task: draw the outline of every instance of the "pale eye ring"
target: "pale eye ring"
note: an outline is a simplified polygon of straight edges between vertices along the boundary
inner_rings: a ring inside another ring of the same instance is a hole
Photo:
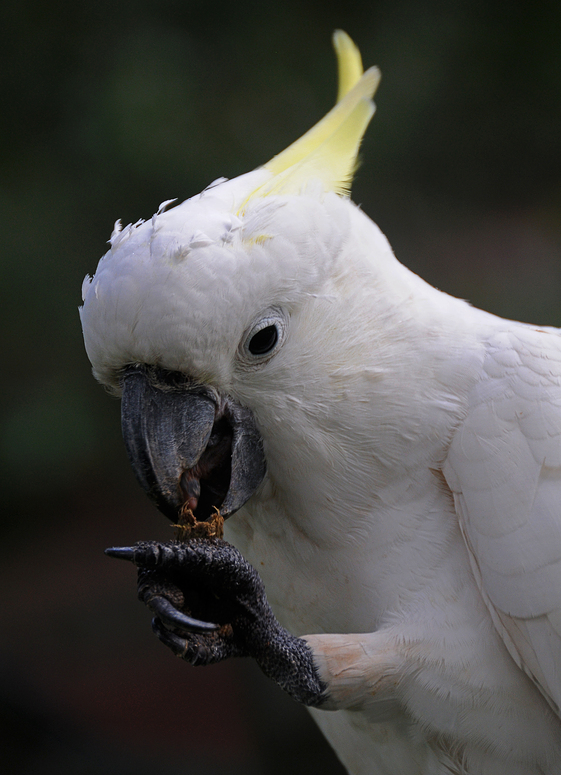
[[[286,316],[283,311],[275,308],[266,311],[259,318],[247,331],[242,340],[239,352],[242,359],[247,365],[255,365],[267,362],[278,350],[284,342],[287,324]]]

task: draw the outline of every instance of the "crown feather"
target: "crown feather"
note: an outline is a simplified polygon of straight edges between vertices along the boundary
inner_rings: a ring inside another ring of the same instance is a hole
[[[299,194],[310,182],[319,180],[322,184],[324,192],[334,192],[340,195],[348,195],[357,163],[358,152],[363,135],[375,111],[373,97],[380,80],[380,71],[375,66],[363,72],[360,52],[349,36],[341,30],[337,30],[332,38],[337,57],[339,85],[337,103],[314,127],[264,165],[264,169],[271,173],[271,177],[251,193],[240,209],[243,210],[250,200],[274,194]]]

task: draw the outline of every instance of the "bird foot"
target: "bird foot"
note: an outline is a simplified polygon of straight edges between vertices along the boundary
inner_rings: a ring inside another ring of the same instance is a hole
[[[118,547],[105,550],[109,556],[130,561],[138,568],[138,596],[154,615],[152,625],[156,636],[178,656],[194,665],[207,665],[233,656],[249,656],[255,659],[265,674],[276,682],[296,700],[307,705],[320,706],[326,699],[325,684],[320,680],[311,649],[304,640],[291,635],[276,619],[267,600],[263,583],[257,572],[233,546],[220,538],[193,538],[187,542],[140,542],[131,547]]]

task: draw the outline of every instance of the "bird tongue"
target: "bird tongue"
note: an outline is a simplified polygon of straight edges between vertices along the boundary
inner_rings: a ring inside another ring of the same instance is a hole
[[[201,507],[196,515],[198,519],[206,520],[211,516],[213,508],[219,508],[227,494],[230,483],[233,430],[229,422],[224,418],[219,418],[213,427],[208,443],[196,465],[184,471],[180,480],[180,486],[184,499],[183,508],[190,509],[194,515],[200,505]]]
[[[185,471],[181,478],[180,486],[185,499],[183,508],[187,509],[194,513],[198,505],[198,502],[201,492],[200,478],[196,475],[196,468]]]

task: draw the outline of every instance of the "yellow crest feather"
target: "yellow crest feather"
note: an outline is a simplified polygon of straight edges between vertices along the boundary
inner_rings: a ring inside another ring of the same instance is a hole
[[[361,55],[359,50],[350,37],[343,30],[336,30],[333,35],[332,41],[337,56],[338,66],[338,89],[337,102],[339,102],[355,85],[361,77],[363,73],[363,68]]]
[[[375,109],[372,99],[380,80],[380,72],[375,66],[363,72],[360,52],[349,36],[340,29],[333,34],[333,42],[337,57],[339,86],[336,105],[315,126],[263,166],[273,177],[252,192],[240,209],[244,209],[248,201],[256,197],[260,198],[272,194],[299,194],[311,180],[320,180],[325,190],[348,196],[356,167],[358,151],[362,138]]]

